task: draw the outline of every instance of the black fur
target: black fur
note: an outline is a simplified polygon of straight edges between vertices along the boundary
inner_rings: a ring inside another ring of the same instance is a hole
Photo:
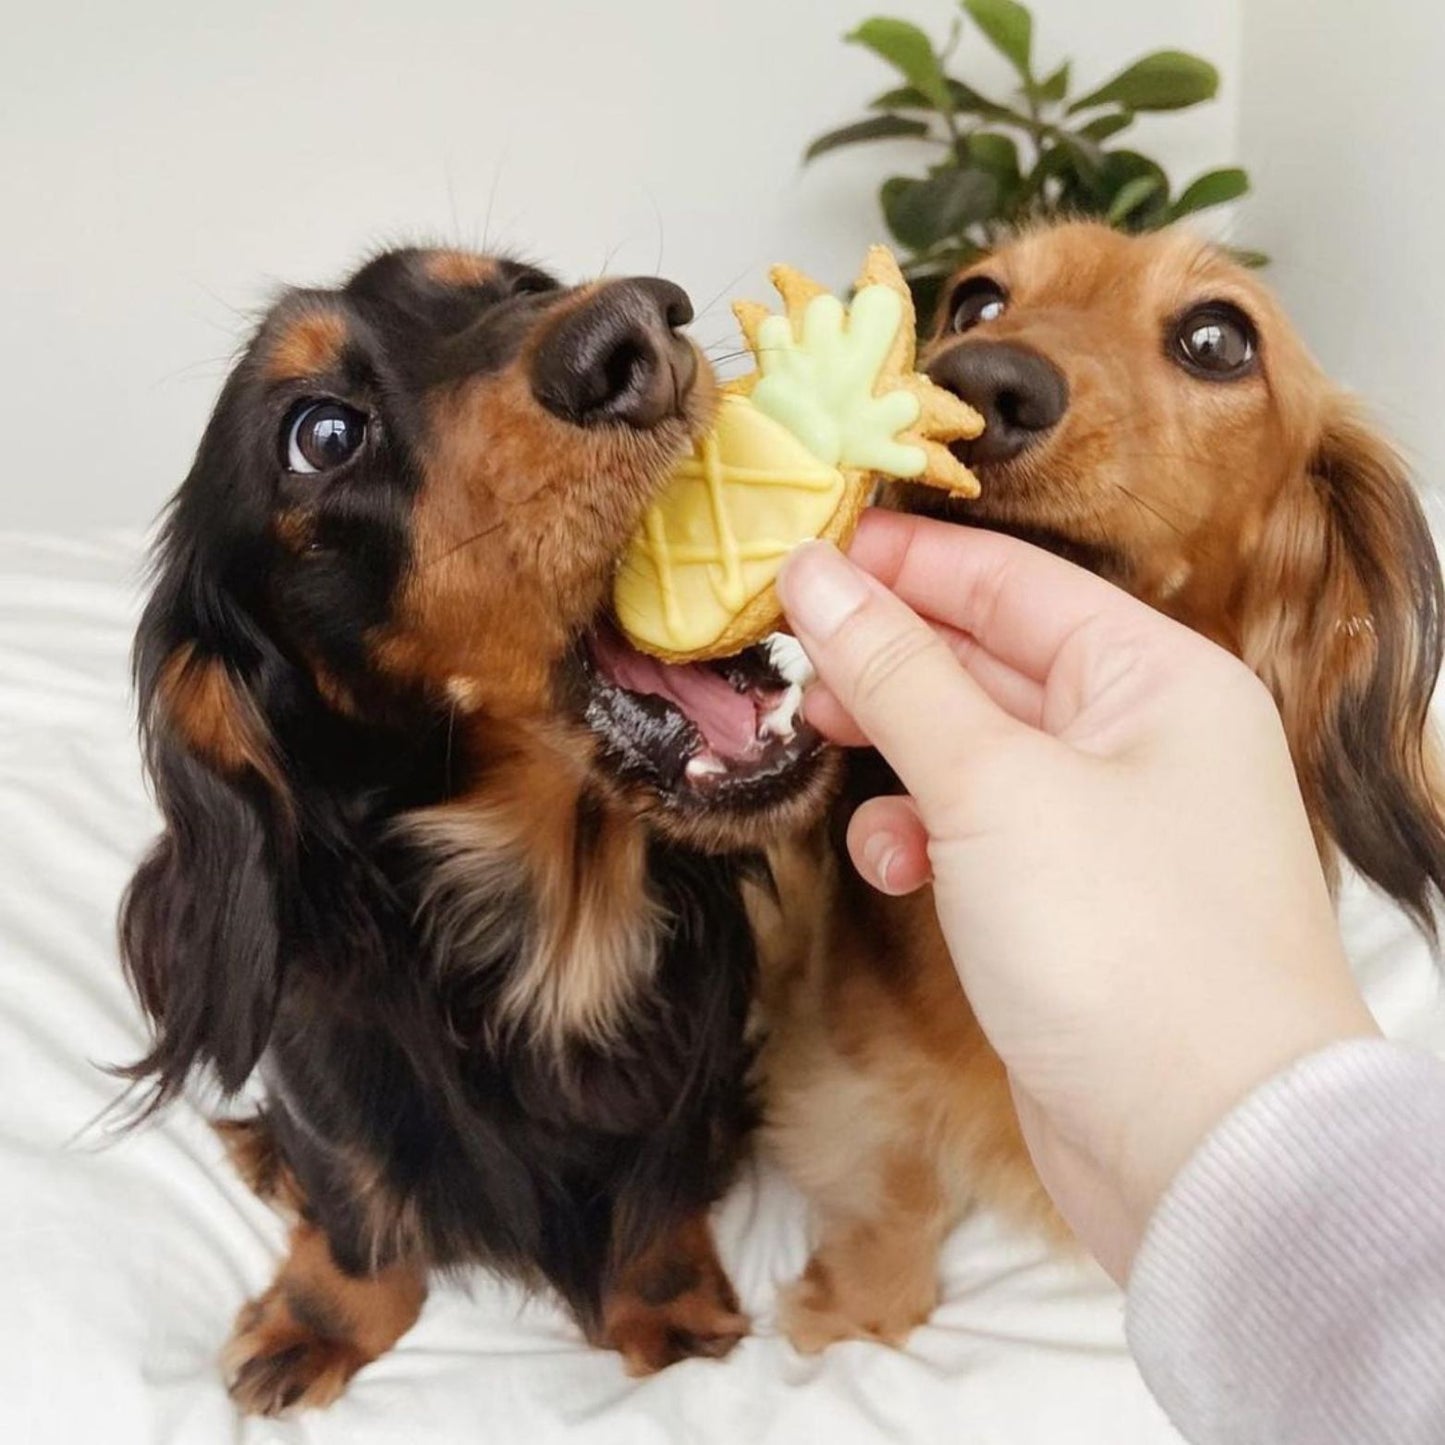
[[[671,922],[654,990],[607,1048],[580,1046],[558,1057],[512,1035],[485,1049],[458,1041],[483,1038],[496,972],[466,975],[454,991],[432,986],[436,969],[406,922],[408,860],[396,856],[386,871],[399,885],[372,974],[340,997],[309,970],[284,993],[262,1073],[274,1085],[268,1119],[343,1268],[359,1274],[393,1261],[397,1248],[355,1189],[354,1153],[376,1162],[383,1190],[410,1203],[433,1268],[480,1262],[559,1290],[586,1326],[596,1325],[603,1287],[618,1264],[634,1257],[664,1225],[710,1203],[724,1188],[751,1116],[744,1078],[749,1057],[742,1036],[753,982],[754,955],[737,894],[738,869],[658,842],[652,856],[653,887]]]

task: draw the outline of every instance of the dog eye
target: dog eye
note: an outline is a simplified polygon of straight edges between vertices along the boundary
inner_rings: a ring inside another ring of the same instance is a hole
[[[986,277],[975,277],[962,282],[956,289],[951,299],[949,328],[956,333],[966,332],[981,323],[995,320],[1006,310],[1007,294],[999,284]]]
[[[1257,356],[1258,338],[1252,322],[1238,309],[1226,303],[1212,302],[1195,308],[1186,313],[1174,327],[1172,352],[1185,368],[1204,379],[1215,380],[1233,380],[1252,371]]]
[[[366,437],[367,421],[363,414],[338,401],[304,402],[294,413],[286,435],[284,463],[290,472],[306,475],[334,470],[350,459],[362,445]]]

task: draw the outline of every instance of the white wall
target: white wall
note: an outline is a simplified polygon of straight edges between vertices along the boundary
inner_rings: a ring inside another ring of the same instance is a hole
[[[1364,394],[1416,463],[1421,482],[1434,490],[1445,480],[1445,78],[1445,7],[1428,0],[1245,0],[1240,147],[1258,187],[1241,220],[1252,240],[1279,257],[1268,273],[1328,370]]]
[[[700,307],[716,296],[762,292],[765,264],[787,258],[843,283],[867,242],[882,235],[872,199],[886,159],[882,152],[831,159],[800,175],[796,157],[814,131],[850,118],[889,78],[877,61],[836,38],[870,12],[909,14],[940,33],[955,9],[949,0],[609,0],[290,0],[93,0],[49,0],[8,19],[0,59],[0,424],[4,434],[3,525],[144,524],[181,477],[224,369],[254,309],[280,281],[325,282],[378,242],[421,237],[514,244],[574,273],[662,269],[689,287]],[[1134,53],[1166,44],[1195,48],[1234,70],[1238,2],[1202,5],[1181,0],[1038,0],[1042,57],[1077,55],[1081,80],[1101,79]],[[1223,105],[1153,126],[1183,176],[1232,154],[1234,113]],[[729,335],[726,307],[715,305],[700,328],[705,340]]]

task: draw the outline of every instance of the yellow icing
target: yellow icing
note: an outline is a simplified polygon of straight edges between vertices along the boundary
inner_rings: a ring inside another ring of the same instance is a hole
[[[916,371],[914,317],[905,279],[886,247],[871,249],[847,307],[803,274],[781,265],[770,272],[785,312],[777,316],[755,302],[736,302],[733,309],[758,369],[726,393],[714,430],[669,479],[622,558],[613,598],[621,628],[640,649],[678,658],[713,655],[747,641],[735,628],[742,614],[756,636],[769,626],[765,595],[790,550],[823,532],[845,542],[842,508],[851,523],[865,499],[857,492],[879,474],[916,480],[967,496],[977,495],[977,483],[948,444],[980,434],[982,419],[959,399]]]
[[[786,427],[822,461],[837,467],[913,479],[925,470],[926,456],[921,447],[898,442],[895,438],[919,419],[921,405],[918,397],[908,390],[890,390],[879,396],[874,392],[905,317],[903,298],[887,285],[874,284],[862,287],[847,308],[832,294],[815,295],[805,306],[797,332],[788,315],[768,316],[757,328],[759,378],[751,393],[753,404]]]
[[[678,653],[702,650],[718,640],[744,606],[773,582],[784,559],[797,545],[824,530],[844,495],[846,480],[838,468],[821,461],[788,429],[744,396],[724,393],[713,429],[674,471],[624,555],[615,586],[614,605],[621,628],[637,645]]]

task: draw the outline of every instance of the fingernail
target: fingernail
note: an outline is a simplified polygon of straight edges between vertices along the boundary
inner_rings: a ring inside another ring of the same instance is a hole
[[[869,596],[869,589],[863,576],[830,542],[818,540],[806,543],[794,551],[784,565],[777,580],[778,593],[788,617],[794,626],[819,641],[826,641],[859,609]]]
[[[890,885],[890,874],[901,853],[900,841],[893,835],[885,832],[878,832],[869,837],[863,846],[863,857],[878,884],[886,890]]]

